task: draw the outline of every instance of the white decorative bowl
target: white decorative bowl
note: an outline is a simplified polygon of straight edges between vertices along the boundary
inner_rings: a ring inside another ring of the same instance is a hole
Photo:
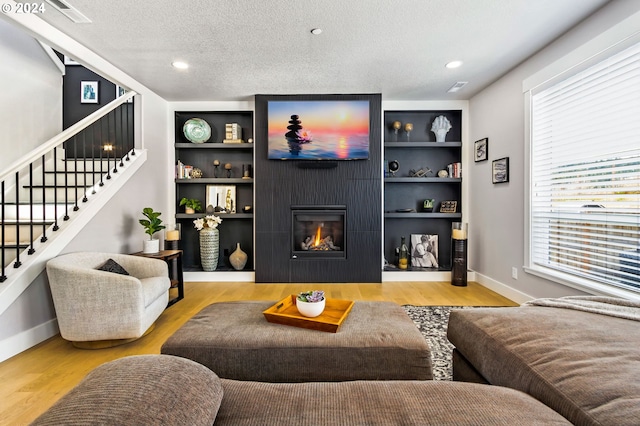
[[[307,302],[301,301],[296,298],[296,306],[300,314],[306,317],[310,317],[311,318],[319,316],[324,311],[325,307],[326,298],[319,302]]]

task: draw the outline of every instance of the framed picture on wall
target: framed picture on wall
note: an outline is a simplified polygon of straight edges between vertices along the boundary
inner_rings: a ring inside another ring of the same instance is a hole
[[[236,213],[236,185],[206,185],[206,206],[213,206],[216,213]]]
[[[500,159],[494,160],[492,164],[492,183],[495,184],[501,183],[505,183],[509,181],[509,157],[505,157]]]
[[[474,143],[474,161],[477,162],[486,161],[488,158],[488,138],[484,138],[479,140]]]
[[[81,81],[81,103],[89,103],[98,104],[98,81]]]
[[[64,55],[64,60],[63,58],[64,65],[82,65],[70,57]]]
[[[119,85],[116,84],[115,87],[115,91],[116,89],[115,95],[116,99],[126,94],[127,90],[123,87]],[[129,99],[128,98],[127,103],[131,103],[133,99]]]

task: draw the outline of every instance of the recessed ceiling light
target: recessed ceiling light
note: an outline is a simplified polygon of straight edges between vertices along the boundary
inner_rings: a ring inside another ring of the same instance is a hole
[[[185,62],[181,61],[174,61],[173,63],[172,61],[172,66],[178,69],[186,69],[190,66]]]
[[[322,33],[322,29],[318,28],[315,28],[311,30],[311,33],[315,35],[318,35]]]
[[[457,68],[461,66],[463,63],[462,61],[456,60],[457,61],[452,61],[446,64],[445,67],[451,69]]]

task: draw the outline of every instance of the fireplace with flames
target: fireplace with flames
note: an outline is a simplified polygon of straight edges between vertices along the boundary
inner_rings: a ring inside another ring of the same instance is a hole
[[[292,248],[292,258],[344,258],[346,253],[346,206],[342,205],[309,205],[311,206],[292,206],[292,230],[291,234]]]

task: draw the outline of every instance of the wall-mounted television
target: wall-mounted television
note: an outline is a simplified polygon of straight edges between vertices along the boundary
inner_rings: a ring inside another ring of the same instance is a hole
[[[268,159],[277,160],[363,160],[369,158],[370,133],[370,104],[368,100],[267,100]]]

